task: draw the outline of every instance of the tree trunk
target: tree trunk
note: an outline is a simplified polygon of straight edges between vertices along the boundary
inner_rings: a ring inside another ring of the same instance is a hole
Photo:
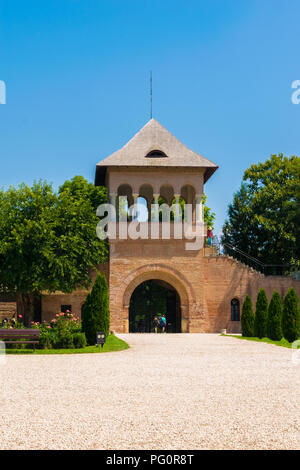
[[[35,298],[34,294],[22,293],[18,293],[17,296],[17,306],[18,322],[19,320],[23,321],[23,322],[26,327],[30,327],[34,317],[34,298]],[[19,315],[22,315],[22,318],[19,317]]]

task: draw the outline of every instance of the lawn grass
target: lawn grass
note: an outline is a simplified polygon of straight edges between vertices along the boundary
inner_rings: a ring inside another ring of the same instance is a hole
[[[221,335],[224,336],[238,338],[238,339],[252,341],[266,343],[273,344],[277,346],[288,348],[290,348],[292,347],[292,343],[290,343],[285,339],[283,338],[279,341],[274,341],[268,338],[263,338],[261,339],[257,337],[246,337],[234,335],[229,335],[225,334],[227,335]]]
[[[95,346],[88,346],[84,348],[78,349],[25,349],[6,349],[6,354],[29,354],[34,355],[57,354],[75,354],[98,353],[105,353],[115,351],[119,351],[124,350],[129,348],[129,345],[124,341],[114,335],[109,335],[103,348],[99,344],[99,347]]]

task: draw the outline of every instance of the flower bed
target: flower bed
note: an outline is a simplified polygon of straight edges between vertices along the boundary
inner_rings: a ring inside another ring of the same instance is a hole
[[[82,332],[81,327],[81,319],[68,311],[65,313],[58,313],[49,323],[45,321],[41,323],[37,322],[31,322],[31,328],[36,329],[40,329],[40,342],[37,348],[44,349],[74,349],[85,348],[87,344],[85,333]],[[21,315],[19,315],[18,320],[12,325],[7,325],[3,328],[13,328],[17,329],[24,328]],[[13,349],[18,348],[26,348],[26,345],[15,345],[11,344],[6,346]]]

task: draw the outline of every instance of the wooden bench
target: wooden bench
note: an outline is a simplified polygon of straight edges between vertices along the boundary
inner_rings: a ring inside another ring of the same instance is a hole
[[[0,341],[2,341],[6,344],[33,344],[35,350],[35,345],[39,344],[40,338],[40,329],[10,329],[2,328],[0,331]]]

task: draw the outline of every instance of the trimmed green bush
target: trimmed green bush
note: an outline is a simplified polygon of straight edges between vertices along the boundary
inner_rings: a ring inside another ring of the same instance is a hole
[[[105,275],[99,274],[96,279],[91,292],[87,297],[82,310],[82,331],[85,333],[88,344],[95,344],[96,340],[96,331],[103,331],[108,335],[109,333],[110,321],[109,302],[108,287]]]
[[[267,335],[271,340],[275,341],[279,341],[283,338],[282,327],[282,300],[280,294],[275,290],[274,291],[270,303],[268,310],[267,329]]]
[[[63,335],[64,336],[59,335],[56,333],[53,334],[52,344],[54,349],[74,349],[73,336],[71,333],[68,332]]]
[[[242,336],[249,337],[253,337],[254,335],[254,324],[255,318],[254,316],[252,303],[251,299],[249,295],[246,295],[242,308],[241,324],[242,330]]]
[[[300,321],[299,300],[297,296],[296,292],[294,288],[290,288],[287,293],[284,299],[283,309],[282,326],[283,334],[284,338],[288,340],[290,343],[294,341],[300,337]]]
[[[85,302],[82,307],[81,314],[82,330],[85,334],[86,335],[87,343],[90,344],[89,341],[90,337],[88,333],[88,332],[92,330],[92,317],[89,313],[91,309],[91,293],[88,293]]]
[[[86,338],[85,333],[74,333],[73,336],[73,343],[75,348],[77,349],[81,348],[85,348],[87,344],[87,342]]]
[[[256,307],[256,311],[254,325],[254,333],[255,337],[261,338],[266,337],[267,333],[267,329],[268,307],[268,302],[266,294],[264,289],[260,289],[257,296]]]

